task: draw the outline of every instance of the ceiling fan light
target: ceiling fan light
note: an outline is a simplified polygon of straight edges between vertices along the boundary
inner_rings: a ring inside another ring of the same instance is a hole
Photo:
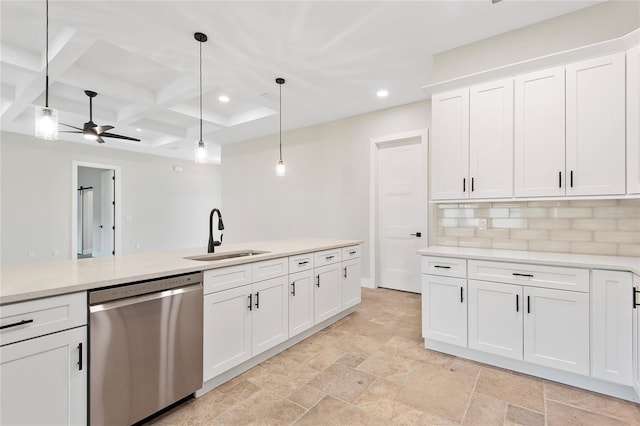
[[[205,163],[207,156],[207,149],[206,144],[203,140],[199,140],[196,146],[195,153],[195,162],[198,163]]]
[[[94,141],[97,140],[97,134],[94,132],[89,131],[85,131],[83,135],[85,139]]]
[[[55,109],[44,106],[37,106],[35,112],[35,137],[47,140],[54,140],[58,139],[58,113]]]

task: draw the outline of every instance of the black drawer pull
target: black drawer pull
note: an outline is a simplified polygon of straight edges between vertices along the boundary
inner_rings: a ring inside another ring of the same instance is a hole
[[[249,296],[248,294],[249,303],[248,307],[251,312],[252,310],[252,294],[250,294]]]
[[[334,258],[336,256],[332,255],[330,256],[326,256],[326,260],[330,260]]]
[[[15,327],[31,323],[35,322],[34,321],[33,319],[28,319],[30,320],[23,320],[15,323],[3,325],[4,326],[0,326],[0,329],[4,329],[8,328]]]
[[[295,281],[291,284],[292,288],[291,295],[294,296],[295,296]]]
[[[514,273],[512,273],[513,276],[520,277],[525,277],[532,278],[535,276],[531,274]]]
[[[81,343],[80,342],[78,346],[79,354],[79,358],[77,364],[80,372],[83,368],[83,350],[82,352],[83,344]]]
[[[297,265],[301,266],[309,263],[309,261],[302,261],[297,263],[299,264]]]
[[[317,280],[316,285],[319,289],[320,285],[320,275],[317,275],[316,278]]]
[[[530,307],[531,309],[530,302],[530,296],[527,296],[527,313],[530,314]]]
[[[639,294],[640,292],[636,287],[633,287],[632,290],[632,297],[633,309],[636,309],[637,306],[640,306],[640,303],[637,302],[637,294]]]
[[[460,287],[460,301],[462,304],[464,300],[463,293],[463,287]]]
[[[519,312],[519,296],[520,295],[516,294],[516,312]]]
[[[350,253],[348,254],[353,255],[357,253],[357,251],[355,250],[353,250],[348,252]]]
[[[259,309],[259,292],[256,292],[256,303],[255,305],[256,309]]]
[[[451,269],[451,267],[449,266],[434,265],[434,268],[447,269]]]

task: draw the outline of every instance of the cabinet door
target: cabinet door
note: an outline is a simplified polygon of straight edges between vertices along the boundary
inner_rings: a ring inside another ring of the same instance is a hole
[[[357,258],[342,262],[342,310],[346,309],[361,303],[361,286],[360,282],[361,270],[360,259]]]
[[[632,384],[632,308],[630,301],[632,293],[632,277],[630,273],[624,272],[593,270],[591,288],[591,376],[629,386]]]
[[[638,396],[640,397],[640,276],[634,274],[633,279],[633,288],[634,292],[633,297],[633,353],[633,386]]]
[[[588,195],[625,194],[625,54],[622,53],[569,65],[566,68],[566,168],[568,175],[567,195]]]
[[[467,198],[469,187],[468,176],[469,154],[469,89],[460,90],[432,96],[432,115],[433,137],[430,146],[431,198],[437,200]]]
[[[341,262],[324,266],[315,269],[315,292],[314,299],[315,307],[314,311],[315,315],[315,325],[337,314],[342,311],[341,303],[342,299],[341,288]]]
[[[314,293],[315,283],[313,269],[289,275],[289,336],[290,338],[310,328],[314,325]]]
[[[529,362],[585,375],[589,375],[589,294],[568,291],[529,287],[524,287],[525,300],[524,327],[524,360]]]
[[[508,79],[471,87],[470,92],[470,112],[469,173],[471,181],[470,198],[489,198],[512,197],[513,191],[513,79]]]
[[[251,358],[251,314],[250,307],[251,285],[247,285],[223,291],[204,296],[203,362],[203,381],[206,381],[234,367]]]
[[[288,339],[288,278],[283,276],[253,284],[252,346],[252,356],[255,356],[283,342]]]
[[[422,275],[423,321],[423,333],[425,338],[465,347],[467,346],[467,312],[466,289],[467,284],[465,279],[426,275]]]
[[[627,51],[627,97],[626,95],[627,104],[627,193],[636,194],[640,193],[640,46],[637,46]]]
[[[469,293],[468,298],[468,331],[469,339],[468,344],[470,348],[515,359],[523,359],[523,291],[521,286],[482,281],[468,280]]]
[[[87,328],[84,326],[40,337],[8,345],[0,348],[0,424],[7,425],[83,425],[87,424],[87,343]],[[82,370],[79,362],[82,357]]]
[[[558,67],[515,77],[515,103],[514,116],[515,136],[514,151],[515,197],[560,196],[565,194],[565,67]]]

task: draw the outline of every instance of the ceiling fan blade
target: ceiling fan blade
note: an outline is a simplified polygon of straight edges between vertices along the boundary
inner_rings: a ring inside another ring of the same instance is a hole
[[[59,131],[59,133],[73,133],[80,134],[85,133],[81,130],[79,131]]]
[[[114,128],[114,126],[107,125],[105,126],[96,126],[94,130],[95,130],[98,135],[102,134]]]
[[[142,140],[139,139],[121,135],[110,133],[101,133],[100,136],[104,137],[108,137],[112,138],[128,140],[141,142],[140,141]]]
[[[78,130],[82,131],[84,129],[77,127],[67,124],[63,123],[59,123],[61,124],[68,127]]]
[[[101,143],[105,143],[104,138],[103,140],[101,136],[97,136],[96,139],[97,142],[103,144]]]

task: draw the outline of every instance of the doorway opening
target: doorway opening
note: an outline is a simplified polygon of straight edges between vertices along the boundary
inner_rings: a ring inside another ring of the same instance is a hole
[[[370,257],[372,286],[389,288],[417,293],[421,293],[420,264],[417,250],[428,246],[427,179],[427,154],[428,132],[424,130],[371,139],[371,165],[370,238],[371,244]]]
[[[120,201],[121,187],[121,168],[117,166],[77,161],[72,161],[72,189],[71,258],[76,259],[111,256],[121,252],[121,205]]]

